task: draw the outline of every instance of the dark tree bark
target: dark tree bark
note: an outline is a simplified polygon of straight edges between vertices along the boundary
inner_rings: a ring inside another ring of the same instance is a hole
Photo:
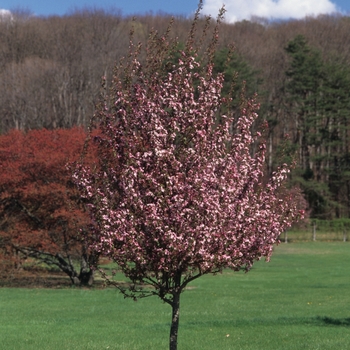
[[[169,349],[172,350],[177,350],[177,341],[178,335],[179,321],[180,301],[180,293],[182,292],[175,292],[173,293],[172,306],[172,320],[170,332],[170,340]]]
[[[39,251],[31,248],[17,247],[13,247],[25,257],[30,257],[35,259],[50,266],[54,266],[58,268],[63,272],[70,278],[72,285],[81,286],[92,286],[94,279],[94,271],[93,267],[97,265],[98,257],[97,255],[91,255],[83,254],[81,258],[80,267],[79,272],[74,265],[72,258],[69,256],[64,256],[58,253],[56,254],[52,254],[48,252]]]

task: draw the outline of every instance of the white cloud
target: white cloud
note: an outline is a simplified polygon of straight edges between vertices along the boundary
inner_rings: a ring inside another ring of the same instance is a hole
[[[0,16],[10,16],[11,14],[12,13],[8,10],[2,9],[0,9]]]
[[[5,20],[8,19],[12,20],[12,14],[9,10],[1,9],[0,10],[0,21],[1,19]]]
[[[221,8],[224,3],[226,11],[225,18],[228,22],[234,22],[246,19],[248,20],[255,16],[271,19],[286,19],[293,18],[298,19],[303,18],[306,16],[315,16],[321,14],[327,14],[339,12],[336,5],[329,0],[204,0],[203,14],[209,15],[216,17],[220,8]]]

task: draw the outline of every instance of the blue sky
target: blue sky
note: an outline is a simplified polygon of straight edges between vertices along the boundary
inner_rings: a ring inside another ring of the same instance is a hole
[[[174,14],[189,16],[194,12],[198,4],[198,0],[178,0],[174,1],[154,0],[49,0],[0,0],[0,9],[12,10],[19,9],[28,10],[34,14],[39,16],[60,15],[68,14],[75,9],[81,9],[85,7],[91,8],[108,9],[113,8],[120,9],[123,15],[143,14],[149,12],[156,14],[160,12]],[[222,3],[224,2],[228,11],[226,17],[229,22],[234,22],[238,20],[247,19],[253,16],[276,18],[301,18],[307,15],[315,15],[323,13],[330,13],[336,11],[340,11],[346,14],[350,14],[350,0],[204,0],[204,13],[215,16]]]

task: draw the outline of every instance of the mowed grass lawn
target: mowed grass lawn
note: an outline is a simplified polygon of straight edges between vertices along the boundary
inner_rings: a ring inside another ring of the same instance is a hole
[[[350,243],[302,243],[282,244],[276,248],[270,263],[258,262],[248,274],[226,271],[221,275],[203,277],[193,282],[182,296],[179,337],[179,350],[247,349],[251,350],[276,349],[338,349],[350,349]],[[125,350],[140,349],[150,350],[167,349],[170,317],[170,307],[154,297],[135,301],[124,299],[115,289],[81,289],[77,288],[59,289],[20,289],[2,288],[0,292],[0,349],[12,350],[89,349],[121,349]]]

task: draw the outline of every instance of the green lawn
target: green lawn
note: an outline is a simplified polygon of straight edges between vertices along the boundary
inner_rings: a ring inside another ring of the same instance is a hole
[[[179,337],[179,350],[240,349],[254,350],[273,349],[332,349],[343,350],[350,349],[350,243],[333,243],[309,242],[303,243],[282,244],[277,247],[270,263],[258,262],[248,274],[227,272],[217,276],[206,276],[193,282],[182,298]],[[145,299],[135,302],[124,298],[114,289],[97,290],[75,289],[17,289],[1,288],[0,293],[0,349],[12,350],[89,349],[121,349],[125,350],[140,349],[150,350],[167,349],[170,317],[170,307],[156,298]]]

